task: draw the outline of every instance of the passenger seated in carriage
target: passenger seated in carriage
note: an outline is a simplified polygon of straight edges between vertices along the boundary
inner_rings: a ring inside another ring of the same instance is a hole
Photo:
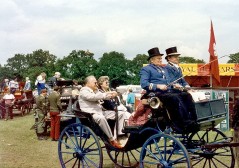
[[[102,103],[103,104],[101,104],[104,110],[115,110],[116,105],[117,106],[117,110],[120,111],[126,112],[127,113],[126,115],[130,116],[131,114],[127,112],[127,108],[120,102],[120,99],[118,95],[116,98],[117,99],[103,100]],[[109,77],[107,76],[103,76],[99,77],[98,81],[98,85],[99,91],[101,91],[103,93],[110,91],[111,91],[109,85]]]
[[[166,68],[162,66],[162,58],[163,54],[160,53],[158,48],[153,48],[148,51],[149,55],[148,60],[150,64],[144,67],[140,70],[140,79],[141,87],[147,91],[147,93],[154,92],[163,104],[163,105],[167,110],[169,114],[169,117],[172,122],[172,125],[178,133],[186,133],[196,131],[198,130],[198,125],[196,121],[197,119],[195,106],[192,98],[190,94],[186,92],[176,89],[172,86],[169,86],[171,80]],[[173,86],[178,87],[178,84]]]
[[[15,80],[11,80],[9,83],[10,92],[13,94],[15,93],[15,91],[19,89],[19,84],[17,80],[19,79],[15,78],[13,79]]]
[[[85,86],[81,88],[79,98],[79,104],[82,111],[89,113],[91,113],[93,118],[97,124],[101,127],[102,130],[107,136],[111,145],[117,148],[122,148],[121,144],[115,139],[112,133],[109,125],[107,121],[107,119],[115,119],[115,111],[110,110],[103,111],[102,107],[100,104],[100,100],[109,100],[117,96],[117,92],[114,91],[108,92],[103,93],[99,91],[96,78],[93,76],[87,76],[85,80]],[[124,124],[124,120],[128,118],[125,112],[120,112],[119,110],[118,115],[118,132],[119,130],[118,135],[122,134],[123,124]]]
[[[172,47],[167,49],[166,50],[166,54],[167,54],[165,58],[168,63],[165,67],[166,68],[168,72],[169,80],[170,83],[176,81],[175,84],[177,85],[176,87],[180,88],[184,87],[186,88],[190,88],[190,86],[183,77],[182,71],[180,67],[179,66],[179,58],[180,54],[177,52],[177,48],[176,47]]]

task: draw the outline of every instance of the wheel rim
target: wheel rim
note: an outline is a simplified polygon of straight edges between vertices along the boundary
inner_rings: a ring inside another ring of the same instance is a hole
[[[219,143],[227,140],[227,136],[222,132],[221,131],[216,129],[211,129],[213,130],[202,131],[196,132],[198,133],[192,134],[189,138],[189,142],[193,142],[194,148],[195,148],[199,149],[193,152],[192,153],[192,164],[194,168],[204,168],[208,167],[213,168],[230,168],[234,167],[235,163],[235,161],[233,151],[234,150],[230,147],[223,147],[216,149],[201,149],[202,145]]]
[[[140,167],[154,167],[161,168],[161,167],[165,168],[178,167],[190,168],[191,166],[191,162],[188,153],[186,149],[180,141],[173,137],[169,135],[165,134],[158,134],[151,136],[144,144],[141,151],[140,158]]]
[[[103,158],[102,151],[98,138],[91,129],[87,127],[80,124],[73,124],[68,126],[62,131],[62,132],[58,142],[58,153],[61,165],[63,168],[68,167],[75,168],[73,167],[96,168],[101,168],[103,163]]]

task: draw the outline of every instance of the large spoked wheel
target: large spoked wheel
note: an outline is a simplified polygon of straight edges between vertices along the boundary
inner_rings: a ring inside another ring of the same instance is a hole
[[[102,168],[103,162],[103,158],[102,149],[99,142],[98,138],[93,131],[89,128],[83,125],[79,124],[75,123],[77,124],[72,124],[66,127],[62,132],[59,139],[58,146],[58,152],[59,158],[62,168],[90,168]]]
[[[224,133],[219,130],[215,128],[212,128],[214,129],[204,131],[200,131],[189,136],[189,141],[195,150],[193,150],[191,158],[193,167],[196,168],[204,168],[208,167],[213,168],[231,168],[235,166],[235,160],[232,147],[228,147],[212,148],[211,149],[207,148],[202,149],[201,147],[204,145],[216,144],[219,143],[226,142],[228,138],[227,137]]]
[[[116,165],[119,167],[124,168],[137,168],[139,164],[139,162],[140,150],[138,149],[128,150],[130,151],[116,150],[118,149],[113,150],[109,148],[106,148],[108,154],[110,158],[114,163]]]
[[[167,134],[158,134],[151,136],[144,144],[141,151],[140,158],[140,167],[143,168],[149,168],[147,167],[154,168],[162,168],[160,167],[166,168],[170,168],[174,167],[174,168],[178,167],[182,168],[191,168],[191,161],[188,153],[186,149],[182,143],[178,140],[172,136]]]

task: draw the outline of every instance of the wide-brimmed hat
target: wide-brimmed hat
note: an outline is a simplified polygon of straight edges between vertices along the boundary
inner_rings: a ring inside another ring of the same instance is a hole
[[[177,48],[176,47],[172,47],[170,48],[169,48],[165,50],[167,55],[166,56],[165,58],[167,59],[168,56],[178,56],[181,54],[177,52]]]
[[[158,48],[159,47],[154,47],[156,48],[153,48],[149,50],[148,51],[149,56],[147,60],[148,60],[153,57],[156,56],[161,56],[165,54],[161,54]]]

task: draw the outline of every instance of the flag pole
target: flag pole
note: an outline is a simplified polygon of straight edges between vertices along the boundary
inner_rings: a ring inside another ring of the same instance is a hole
[[[212,74],[210,72],[210,87],[212,87]]]

